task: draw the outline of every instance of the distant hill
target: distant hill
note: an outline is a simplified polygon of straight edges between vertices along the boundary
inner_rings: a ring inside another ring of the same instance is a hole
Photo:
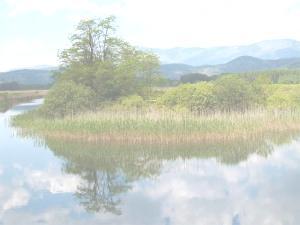
[[[234,59],[245,55],[263,59],[273,60],[287,58],[300,58],[300,42],[295,40],[285,39],[281,39],[279,40],[272,40],[264,41],[248,45],[238,46],[221,47],[205,48],[182,48],[160,49],[148,49],[159,56],[162,63],[165,64],[185,64],[195,66],[212,65],[223,64],[230,61]]]
[[[235,73],[250,72],[268,70],[283,68],[291,69],[300,68],[300,58],[281,59],[275,60],[265,60],[253,57],[247,56],[243,56],[235,59],[227,63],[218,65],[197,67],[197,70],[202,72],[209,71],[209,75],[215,74],[230,73]]]
[[[0,83],[10,83],[14,82],[20,84],[18,85],[35,86],[45,86],[49,85],[54,81],[53,78],[53,70],[47,69],[40,70],[42,69],[27,69],[17,70],[6,72],[4,72],[0,73]]]
[[[174,80],[179,80],[182,75],[195,72],[197,69],[196,67],[184,64],[162,64],[160,68],[160,72],[169,79]]]
[[[300,69],[300,58],[295,58],[272,60],[265,60],[249,56],[243,56],[235,59],[229,62],[224,64],[204,66],[197,67],[183,64],[172,64],[162,65],[161,70],[162,74],[163,74],[170,79],[178,80],[182,75],[190,73],[201,73],[209,75],[217,75],[227,73],[240,73],[261,71],[279,69]]]
[[[232,60],[227,63],[215,65],[199,66],[195,66],[184,64],[162,64],[160,69],[162,74],[168,78],[174,80],[179,80],[181,76],[186,74],[193,73],[199,73],[209,75],[217,75],[225,73],[237,73],[252,72],[268,70],[281,69],[300,69],[300,58],[286,58],[274,60],[266,60],[250,56],[242,56]],[[16,83],[20,85],[31,86],[45,86],[49,85],[54,81],[53,77],[53,73],[58,68],[52,67],[51,68],[37,69],[27,69],[17,70],[6,72],[0,73],[0,83]]]

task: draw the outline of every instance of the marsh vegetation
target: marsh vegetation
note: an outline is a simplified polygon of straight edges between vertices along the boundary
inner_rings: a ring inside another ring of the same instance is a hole
[[[29,91],[0,91],[0,112],[4,112],[9,109],[13,106],[23,102],[26,102],[35,99],[39,98],[43,98],[47,95],[47,91],[39,90],[33,90]]]
[[[115,17],[109,17],[102,20],[86,20],[80,22],[71,39],[71,47],[60,52],[61,68],[56,75],[56,82],[49,92],[42,107],[36,110],[14,118],[13,125],[29,130],[63,138],[85,140],[91,142],[110,141],[140,143],[146,142],[163,143],[198,142],[220,140],[226,141],[241,138],[248,138],[254,135],[271,132],[300,131],[300,90],[297,77],[298,71],[292,70],[282,70],[257,73],[237,74],[227,74],[209,79],[205,76],[185,76],[184,83],[174,87],[166,87],[166,81],[159,72],[159,59],[152,53],[139,50],[115,35]],[[206,80],[196,82],[198,78]]]

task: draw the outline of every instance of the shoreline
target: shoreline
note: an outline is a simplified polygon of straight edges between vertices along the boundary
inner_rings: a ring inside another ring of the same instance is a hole
[[[13,106],[14,106],[20,103],[25,102],[39,98],[42,98],[46,96],[48,92],[48,90],[26,90],[22,91],[0,91],[0,112],[4,112],[6,111]]]
[[[300,132],[300,112],[285,111],[278,113],[271,111],[264,111],[256,112],[252,112],[214,115],[197,117],[189,115],[184,116],[173,112],[173,116],[177,115],[177,117],[171,117],[166,115],[152,114],[137,115],[133,113],[121,115],[112,114],[108,118],[106,112],[84,114],[73,118],[57,119],[53,120],[40,118],[33,112],[28,113],[14,117],[11,124],[21,132],[39,136],[45,136],[58,139],[74,141],[76,140],[89,143],[107,143],[114,142],[118,143],[141,144],[145,143],[154,144],[179,144],[183,143],[192,144],[198,144],[212,142],[230,142],[238,140],[254,139],[259,136],[267,136],[270,134],[296,132]]]

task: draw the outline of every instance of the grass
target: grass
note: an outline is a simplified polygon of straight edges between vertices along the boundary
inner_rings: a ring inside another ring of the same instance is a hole
[[[45,97],[47,95],[47,91],[45,90],[28,90],[24,91],[0,91],[0,112],[3,112],[7,110],[11,107],[19,103],[26,101],[32,100],[32,99]]]
[[[223,142],[252,138],[258,135],[262,135],[268,133],[281,132],[300,131],[300,111],[282,111],[256,110],[243,113],[216,113],[209,115],[198,115],[190,113],[182,113],[171,111],[154,109],[141,112],[131,111],[121,111],[103,110],[98,112],[81,114],[73,118],[69,117],[62,119],[46,119],[40,116],[37,111],[32,112],[15,117],[13,121],[13,125],[24,129],[28,132],[36,133],[62,139],[81,140],[88,142],[109,142],[150,143],[174,144],[179,143],[199,143],[216,141]]]

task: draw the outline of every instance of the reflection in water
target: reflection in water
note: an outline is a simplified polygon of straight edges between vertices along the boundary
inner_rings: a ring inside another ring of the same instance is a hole
[[[160,175],[164,162],[169,161],[175,161],[179,159],[186,161],[193,159],[205,159],[214,158],[223,164],[234,165],[246,160],[254,153],[266,157],[271,154],[275,146],[290,142],[298,135],[295,133],[283,133],[281,134],[267,134],[264,136],[257,136],[252,139],[236,141],[233,143],[204,143],[201,145],[191,145],[157,146],[153,145],[143,146],[130,146],[114,144],[90,144],[73,141],[73,142],[43,137],[43,142],[39,138],[39,143],[43,143],[51,149],[57,157],[64,159],[63,171],[66,173],[79,175],[83,181],[78,188],[76,195],[87,211],[100,212],[110,212],[118,215],[122,213],[118,206],[121,202],[119,197],[130,190],[131,184],[135,181]],[[234,220],[235,225],[239,219],[237,215]]]
[[[64,159],[63,172],[80,175],[81,179],[85,181],[81,185],[78,189],[76,195],[87,210],[97,212],[101,211],[119,214],[122,212],[117,208],[120,203],[119,195],[128,191],[131,186],[130,184],[135,181],[144,178],[151,177],[159,173],[161,161],[158,160],[151,157],[151,155],[146,155],[141,152],[134,150],[127,150],[122,146],[118,146],[118,149],[113,149],[109,146],[99,146],[76,143],[72,142],[70,143],[62,141],[47,139],[46,142],[55,155]]]
[[[63,224],[86,225],[112,224],[129,225],[184,225],[188,224],[203,225],[248,225],[259,224],[298,225],[300,221],[300,155],[299,150],[300,144],[297,133],[267,134],[233,142],[202,143],[198,145],[155,146],[157,145],[133,146],[111,143],[97,145],[53,139],[42,134],[28,135],[23,131],[18,131],[18,135],[8,135],[17,131],[6,125],[5,121],[9,116],[34,106],[24,105],[4,114],[0,114],[0,135],[1,139],[0,156],[0,224],[8,225],[39,224],[59,225]]]

